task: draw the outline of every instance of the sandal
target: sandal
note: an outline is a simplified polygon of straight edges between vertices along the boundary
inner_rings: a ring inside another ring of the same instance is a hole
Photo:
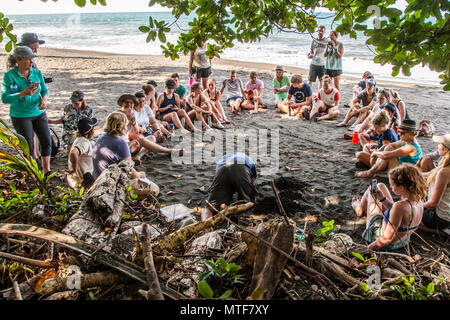
[[[355,126],[353,125],[349,127],[348,128],[349,131],[354,131],[355,130]]]
[[[338,127],[348,127],[346,126],[348,125],[343,122],[339,123],[335,126]]]

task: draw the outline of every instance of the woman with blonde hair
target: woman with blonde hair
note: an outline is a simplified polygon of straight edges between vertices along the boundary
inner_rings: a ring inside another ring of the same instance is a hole
[[[389,182],[391,190],[395,195],[400,197],[400,201],[394,201],[386,185],[382,183],[378,183],[374,191],[369,187],[360,201],[356,195],[352,201],[352,206],[358,217],[367,213],[366,228],[362,236],[369,243],[368,248],[372,250],[395,250],[404,247],[408,244],[411,234],[415,232],[419,226],[423,216],[424,202],[426,198],[426,184],[425,180],[418,169],[414,166],[410,164],[403,164],[389,171]]]
[[[93,176],[95,179],[108,167],[112,164],[116,164],[125,160],[131,160],[130,150],[127,143],[120,138],[127,133],[128,121],[126,115],[121,112],[114,112],[108,115],[104,129],[105,133],[98,138],[94,146],[93,153]],[[143,178],[147,175],[143,172],[137,172],[133,168],[131,178]]]
[[[424,174],[424,176],[428,176],[427,180],[428,188],[428,200],[425,204],[424,216],[423,216],[421,229],[429,231],[433,231],[437,229],[444,232],[445,234],[450,235],[450,162],[450,133],[443,136],[433,136],[433,141],[438,142],[438,151],[441,159],[437,167],[429,173]]]
[[[399,139],[397,135],[389,126],[391,120],[386,110],[383,110],[373,118],[372,123],[373,130],[376,135],[373,135],[365,133],[360,134],[360,143],[363,148],[363,151],[357,154],[357,160],[365,165],[370,166],[370,162],[371,154],[376,151],[383,151],[385,146],[397,141]]]
[[[216,87],[216,83],[215,79],[210,78],[207,82],[207,87],[203,92],[203,93],[210,101],[212,105],[213,112],[220,121],[222,123],[224,123],[229,124],[230,122],[227,118],[224,110],[222,105],[220,101],[221,93]]]

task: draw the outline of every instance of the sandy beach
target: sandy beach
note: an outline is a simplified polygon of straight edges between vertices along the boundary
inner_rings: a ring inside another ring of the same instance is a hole
[[[343,139],[343,134],[348,131],[344,128],[336,128],[336,122],[342,121],[348,109],[342,106],[350,100],[353,86],[359,79],[343,77],[342,84],[340,115],[337,119],[318,123],[289,118],[278,112],[274,105],[272,80],[274,75],[274,65],[214,59],[212,76],[220,86],[221,81],[228,77],[228,71],[234,69],[238,71],[238,76],[245,84],[250,71],[257,71],[265,85],[265,100],[269,108],[255,115],[244,112],[235,117],[227,107],[226,112],[231,122],[226,129],[279,129],[279,167],[272,174],[260,176],[255,183],[259,192],[255,214],[276,214],[277,208],[269,182],[273,179],[284,177],[278,184],[286,211],[299,225],[317,220],[321,221],[333,219],[358,242],[363,243],[361,236],[364,220],[357,220],[351,209],[351,200],[354,195],[361,196],[371,180],[355,178],[354,173],[358,170],[353,159],[360,146],[352,146],[351,141]],[[158,83],[157,92],[162,92],[165,80],[174,72],[178,72],[184,85],[188,83],[188,61],[186,56],[175,62],[162,56],[123,55],[83,51],[41,48],[36,62],[44,75],[54,77],[54,83],[49,84],[48,117],[54,119],[59,117],[73,90],[80,89],[84,91],[87,103],[94,109],[94,115],[103,124],[108,113],[118,109],[116,102],[120,94],[133,93],[151,78]],[[148,177],[160,186],[159,202],[164,205],[182,203],[191,207],[202,206],[207,196],[206,190],[214,175],[215,164],[174,164],[167,155],[150,154],[144,157],[142,165],[136,169],[146,171]],[[377,86],[398,90],[407,107],[411,118],[418,122],[424,119],[432,120],[436,127],[436,134],[442,134],[448,131],[450,114],[450,93],[443,91],[441,86],[423,85],[378,81]],[[424,153],[433,151],[438,147],[430,138],[418,137]],[[62,170],[66,165],[67,158],[60,156],[52,161],[52,170]],[[299,72],[306,80],[308,70],[286,67],[288,77]],[[1,104],[0,117],[9,121],[9,106]],[[376,177],[381,182],[387,182],[386,172]],[[0,52],[1,59],[5,62],[6,52]],[[97,136],[102,133],[101,124],[96,131]],[[57,132],[61,132],[60,126],[52,125]],[[165,144],[170,146],[175,143],[170,141]],[[225,96],[221,101],[225,107]],[[265,169],[263,164],[257,170]]]

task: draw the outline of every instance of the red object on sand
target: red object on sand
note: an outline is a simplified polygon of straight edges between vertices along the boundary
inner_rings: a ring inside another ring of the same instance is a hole
[[[194,80],[191,76],[190,78],[189,85],[190,88],[192,85]]]
[[[359,133],[358,131],[354,131],[353,133],[352,140],[352,144],[356,145],[357,144],[359,143]]]

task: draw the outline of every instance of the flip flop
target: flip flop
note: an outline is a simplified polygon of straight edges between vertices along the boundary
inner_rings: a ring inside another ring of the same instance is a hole
[[[310,115],[308,108],[305,108],[303,112],[303,116],[306,120],[310,120],[309,114]]]
[[[351,125],[353,126],[348,127],[349,132],[350,131],[354,131],[355,130],[355,126]]]
[[[335,126],[338,127],[348,127],[346,126],[348,125],[343,122],[339,123]]]

